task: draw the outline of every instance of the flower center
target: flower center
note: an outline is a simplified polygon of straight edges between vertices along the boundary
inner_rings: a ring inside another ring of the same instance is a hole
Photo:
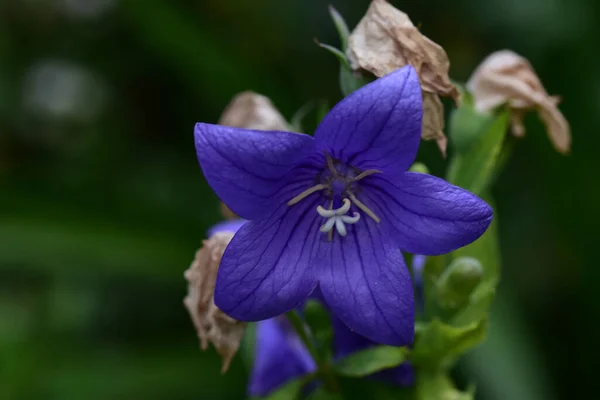
[[[328,237],[331,242],[334,228],[343,237],[347,235],[347,230],[345,224],[356,224],[360,219],[360,214],[354,210],[352,216],[347,215],[353,205],[379,224],[380,218],[355,196],[359,188],[358,182],[367,176],[382,172],[374,169],[362,171],[335,160],[326,154],[327,169],[318,175],[320,183],[304,191],[287,202],[288,206],[294,205],[315,192],[322,191],[324,195],[328,200],[326,204],[327,208],[319,205],[316,210],[319,215],[327,220],[320,228],[320,232],[328,233]],[[334,209],[334,205],[342,205]]]

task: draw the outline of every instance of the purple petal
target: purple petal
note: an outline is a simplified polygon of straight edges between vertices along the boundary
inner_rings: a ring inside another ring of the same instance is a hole
[[[372,82],[351,94],[336,105],[322,121],[315,134],[317,147],[335,158],[364,170],[377,169],[394,174],[398,174],[407,170],[414,161],[420,141],[422,118],[422,100],[419,79],[414,69],[409,65]]]
[[[413,255],[411,266],[412,264],[413,279],[415,286],[423,286],[423,273],[427,258],[425,255],[418,254]]]
[[[299,305],[314,289],[317,284],[317,279],[311,259],[322,235],[318,230],[322,219],[316,211],[320,196],[314,193],[292,207],[286,205],[282,198],[290,199],[289,193],[297,192],[297,186],[292,185],[282,191],[276,202],[282,204],[267,218],[251,221],[245,224],[232,239],[223,256],[218,273],[214,296],[216,305],[226,313],[238,320],[255,321],[270,318],[286,312]]]
[[[338,318],[332,315],[332,325],[334,333],[333,343],[334,357],[336,359],[340,359],[350,355],[356,352],[376,345],[376,343],[352,331]]]
[[[278,387],[293,379],[312,372],[316,370],[316,364],[305,347],[295,333],[286,325],[284,320],[275,318],[258,322],[256,330],[256,340],[255,357],[248,390],[250,396],[265,396]]]
[[[419,313],[423,313],[425,308],[425,292],[423,275],[427,257],[419,254],[414,254],[412,260],[412,274],[413,282],[415,290],[415,298],[416,308]]]
[[[367,197],[369,203],[382,220],[381,227],[396,239],[401,250],[412,253],[431,255],[444,254],[471,243],[482,235],[491,223],[493,212],[490,206],[474,194],[431,175],[411,172],[407,172],[392,180],[382,174],[371,176],[365,179],[363,195]]]
[[[337,318],[332,318],[332,324],[334,332],[334,358],[340,359],[350,355],[358,351],[366,349],[377,345],[377,343],[371,341],[363,336],[349,330],[347,326]],[[381,371],[373,375],[373,378],[402,386],[411,386],[414,382],[414,371],[409,363],[406,362],[397,367]]]
[[[379,379],[385,381],[404,387],[412,386],[415,382],[415,373],[410,362],[405,362],[397,367],[381,371],[373,376]]]
[[[195,127],[195,141],[198,160],[208,183],[225,204],[235,213],[246,219],[253,219],[259,217],[275,206],[273,202],[274,195],[285,185],[286,175],[297,163],[315,151],[313,138],[307,135],[289,132],[249,130],[209,124],[199,123]]]
[[[320,274],[320,288],[325,301],[335,315],[351,329],[375,342],[398,346],[411,344],[414,336],[414,308],[413,289],[409,273],[401,253],[395,244],[379,233],[378,224],[368,218],[364,218],[361,226],[350,225],[348,237],[342,238],[335,234],[333,242],[326,242],[320,246],[316,260],[316,267]]]
[[[207,236],[209,237],[219,232],[230,232],[235,233],[248,221],[240,219],[230,220],[220,222],[211,227],[207,232]]]

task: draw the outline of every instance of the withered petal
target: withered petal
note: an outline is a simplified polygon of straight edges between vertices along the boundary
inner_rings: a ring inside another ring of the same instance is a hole
[[[373,0],[366,14],[349,37],[348,57],[353,68],[366,70],[380,77],[408,64],[413,66],[420,78],[422,89],[429,92],[458,99],[459,93],[450,80],[448,74],[450,64],[446,53],[442,47],[425,36],[413,24],[407,15],[394,7],[384,0]]]
[[[550,96],[546,91],[530,63],[524,58],[509,50],[503,50],[490,54],[475,71],[467,83],[467,88],[473,95],[475,107],[478,111],[485,112],[489,111],[500,105],[508,103],[513,113],[511,124],[514,135],[519,137],[524,135],[525,131],[522,121],[525,111],[536,109],[545,125],[549,136],[555,148],[562,153],[570,152],[571,138],[569,124],[557,107],[561,99],[556,96]]]
[[[218,124],[223,125],[247,129],[264,130],[274,130],[285,131],[289,130],[289,126],[285,119],[279,112],[267,97],[250,91],[246,91],[238,94],[234,97],[225,109],[220,118]]]

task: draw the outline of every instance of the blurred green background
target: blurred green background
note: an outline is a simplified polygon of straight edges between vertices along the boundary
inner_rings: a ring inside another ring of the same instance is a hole
[[[337,45],[337,36],[323,0],[0,0],[0,399],[235,399],[244,397],[247,370],[238,356],[230,372],[222,377],[214,349],[202,354],[182,301],[187,287],[183,275],[208,227],[220,219],[217,200],[204,181],[196,162],[192,133],[195,121],[215,122],[232,95],[249,88],[269,96],[287,118],[310,99],[339,100],[336,59],[315,45],[312,38]],[[528,136],[517,144],[513,157],[495,186],[504,266],[501,290],[495,304],[489,341],[460,364],[456,374],[461,383],[476,380],[480,399],[550,399],[584,397],[596,391],[600,304],[600,269],[593,267],[600,219],[597,152],[600,142],[600,54],[598,50],[600,3],[595,0],[431,0],[392,2],[422,25],[422,31],[447,49],[453,78],[463,82],[488,52],[508,47],[530,59],[550,93],[563,95],[562,110],[571,123],[574,136],[573,154],[565,157],[554,152],[540,122],[532,115],[527,120]],[[353,28],[367,8],[368,1],[331,1]],[[419,157],[442,175],[444,166],[433,143],[425,143]]]

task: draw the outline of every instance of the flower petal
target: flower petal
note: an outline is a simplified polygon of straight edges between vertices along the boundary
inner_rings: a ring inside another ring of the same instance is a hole
[[[376,169],[388,171],[393,174],[398,174],[407,170],[414,160],[419,146],[422,122],[422,100],[419,79],[414,69],[410,66],[406,66],[375,81],[354,92],[339,103],[329,112],[317,129],[315,137],[317,147],[337,159],[365,170]]]
[[[401,253],[394,244],[381,234],[376,223],[368,217],[362,223],[348,226],[348,236],[342,238],[335,234],[332,242],[322,242],[315,259],[316,267],[320,274],[320,287],[324,300],[334,314],[352,330],[375,342],[398,346],[411,344],[414,336],[414,308],[413,289],[409,273]]]
[[[382,174],[366,178],[363,183],[365,190],[361,193],[368,199],[362,201],[368,203],[382,219],[382,229],[395,238],[401,250],[414,254],[435,255],[444,254],[471,243],[481,236],[488,229],[494,212],[488,204],[470,192],[431,175],[411,172],[407,172],[392,180]]]
[[[290,193],[297,192],[298,188],[292,185],[285,189],[275,201],[281,205],[267,218],[247,222],[236,234],[224,253],[218,273],[215,291],[215,302],[218,307],[235,319],[246,321],[255,321],[270,318],[291,310],[308,297],[318,283],[311,260],[319,238],[326,235],[319,232],[322,219],[316,211],[321,194],[314,193],[293,206],[287,206],[282,199],[291,199]]]
[[[250,219],[257,218],[272,208],[274,195],[285,185],[285,176],[295,165],[309,154],[314,153],[314,140],[308,135],[288,132],[251,130],[201,123],[195,125],[195,141],[198,160],[208,183],[227,206],[235,213],[243,218]]]
[[[332,316],[332,325],[334,334],[333,339],[333,344],[334,358],[337,360],[348,356],[356,352],[376,345],[376,343],[352,331],[338,318]]]
[[[221,232],[230,232],[235,233],[248,221],[241,219],[237,219],[235,220],[228,220],[220,222],[211,227],[207,232],[207,236],[210,237],[216,233]]]
[[[314,371],[316,366],[314,361],[305,347],[295,333],[285,326],[285,320],[274,318],[262,321],[257,324],[255,357],[248,390],[250,396],[265,396],[278,387],[295,378]]]

